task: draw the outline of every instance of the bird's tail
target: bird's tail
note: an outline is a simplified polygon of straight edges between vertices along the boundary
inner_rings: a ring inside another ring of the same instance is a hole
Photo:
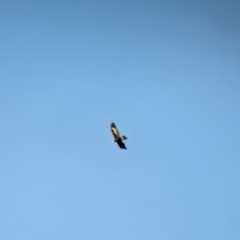
[[[126,140],[127,138],[127,137],[123,135],[121,138],[122,140]]]

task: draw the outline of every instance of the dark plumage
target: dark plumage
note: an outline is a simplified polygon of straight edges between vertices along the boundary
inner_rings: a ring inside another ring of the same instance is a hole
[[[110,126],[112,133],[114,137],[114,142],[116,142],[120,148],[125,149],[127,149],[123,141],[124,140],[128,139],[127,138],[127,137],[123,135],[124,136],[120,136],[119,132],[115,124],[112,122]]]

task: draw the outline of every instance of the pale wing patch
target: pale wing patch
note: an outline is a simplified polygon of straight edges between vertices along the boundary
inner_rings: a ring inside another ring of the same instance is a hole
[[[115,137],[119,137],[119,133],[117,129],[113,127],[111,129],[113,134],[114,134]]]

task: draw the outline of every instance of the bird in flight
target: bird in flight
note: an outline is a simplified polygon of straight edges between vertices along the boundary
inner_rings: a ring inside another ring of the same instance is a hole
[[[112,142],[116,142],[120,148],[125,149],[127,149],[123,141],[124,140],[128,139],[127,138],[127,137],[123,135],[124,136],[120,136],[119,132],[115,124],[112,122],[110,126],[112,133],[114,137],[114,141]]]

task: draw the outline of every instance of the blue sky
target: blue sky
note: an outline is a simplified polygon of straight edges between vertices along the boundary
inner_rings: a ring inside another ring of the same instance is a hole
[[[207,239],[230,240],[240,239],[240,81],[240,5],[239,1],[76,1],[4,1],[0,2],[0,27],[1,31],[0,46],[0,142],[0,239],[9,240],[63,240],[67,239],[102,240],[158,239],[167,240]],[[121,133],[129,137],[126,141],[127,151],[119,149],[117,145],[112,143],[113,138],[110,131],[110,124],[114,120]]]

